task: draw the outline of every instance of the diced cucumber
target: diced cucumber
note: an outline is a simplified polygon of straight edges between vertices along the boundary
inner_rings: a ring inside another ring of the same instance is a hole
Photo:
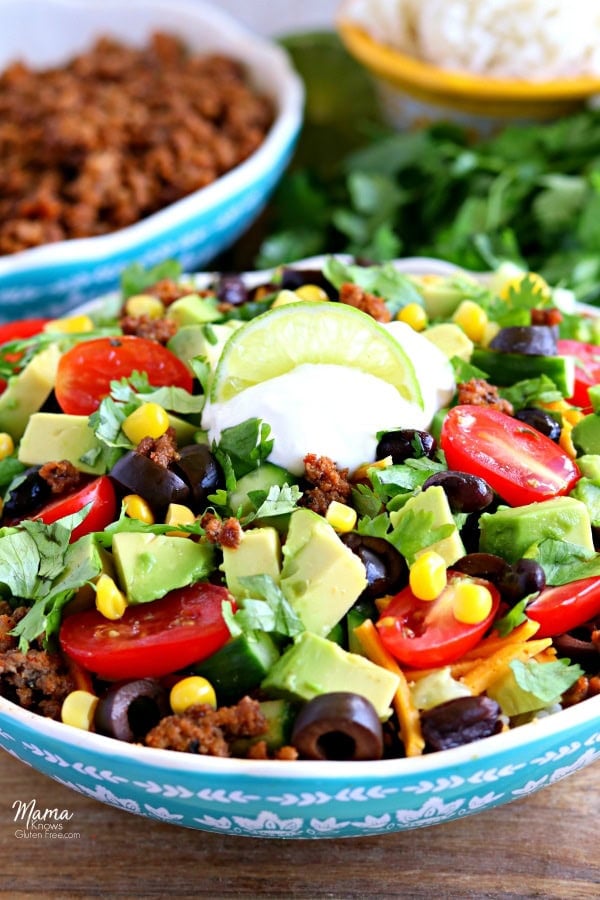
[[[260,702],[260,708],[267,721],[267,732],[252,738],[237,739],[232,745],[232,754],[244,756],[251,745],[260,741],[265,741],[268,749],[272,751],[290,743],[291,732],[298,708],[296,704],[284,699],[276,699]]]
[[[257,468],[246,474],[238,480],[235,491],[231,492],[229,499],[231,510],[236,514],[240,509],[242,517],[255,509],[248,494],[255,491],[263,491],[268,492],[271,487],[295,483],[297,479],[286,470],[272,463],[264,462]]]
[[[375,620],[378,616],[377,609],[372,601],[367,600],[357,602],[347,613],[346,620],[348,639],[348,648],[350,652],[364,655],[361,645],[354,633],[354,629],[358,627],[367,619]]]
[[[213,655],[193,666],[194,673],[206,678],[213,685],[219,705],[234,702],[248,692],[257,687],[279,656],[279,650],[270,636],[263,632],[257,632],[251,635],[244,634],[232,639]]]
[[[334,625],[330,632],[326,635],[327,639],[343,647],[345,646],[345,629],[342,622],[339,622],[335,625]]]
[[[558,356],[529,355],[517,353],[508,353],[477,347],[472,351],[471,364],[485,372],[490,383],[500,386],[508,386],[525,379],[534,378],[545,375],[552,380],[561,394],[565,397],[570,397],[574,391],[575,369],[575,362],[572,357]]]

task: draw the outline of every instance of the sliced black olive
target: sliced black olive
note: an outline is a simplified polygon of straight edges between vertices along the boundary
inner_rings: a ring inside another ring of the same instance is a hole
[[[219,279],[216,285],[216,293],[219,301],[235,306],[243,305],[249,298],[249,292],[242,278],[236,274],[222,274]]]
[[[498,582],[498,587],[504,600],[513,605],[531,594],[539,593],[546,586],[546,578],[544,570],[538,562],[532,559],[522,558],[509,568],[507,572]]]
[[[383,459],[391,455],[394,464],[398,465],[411,458],[432,457],[436,449],[436,441],[430,433],[414,429],[401,429],[387,432],[381,436],[376,449],[376,459]]]
[[[383,753],[383,729],[374,706],[366,697],[350,692],[334,692],[318,696],[307,702],[298,714],[292,730],[291,741],[302,758],[320,760],[376,760],[381,758]]]
[[[3,507],[3,517],[7,519],[22,518],[33,512],[43,505],[50,498],[51,490],[49,484],[39,476],[39,466],[32,466],[20,474],[20,481],[11,489]]]
[[[315,269],[307,269],[284,267],[282,271],[280,289],[294,290],[299,287],[306,284],[313,284],[322,288],[327,293],[330,298],[335,298],[337,293],[334,287],[326,278],[321,270]]]
[[[549,413],[541,409],[534,407],[526,407],[514,413],[514,417],[532,427],[552,440],[556,442],[560,439],[561,431],[561,427],[558,421]]]
[[[475,577],[487,580],[497,585],[501,580],[507,576],[511,568],[509,564],[501,557],[494,554],[479,552],[466,554],[452,565],[453,570]]]
[[[405,560],[392,544],[382,538],[350,532],[341,536],[341,540],[360,558],[366,568],[367,585],[362,596],[375,598],[398,591],[408,583],[408,568]]]
[[[190,492],[188,484],[175,472],[158,464],[149,458],[135,451],[131,451],[117,461],[110,473],[111,477],[125,493],[135,493],[142,497],[155,509],[165,508],[171,503],[185,504],[188,500]]]
[[[94,724],[98,732],[126,742],[134,742],[140,740],[165,716],[169,714],[169,705],[166,690],[156,679],[145,678],[111,687],[98,703],[95,714]]]
[[[450,470],[439,472],[429,476],[423,484],[421,489],[426,490],[433,486],[441,486],[446,494],[452,512],[461,512],[470,513],[480,511],[488,507],[494,498],[494,494],[492,489],[483,478],[464,472]]]
[[[530,326],[513,326],[501,328],[489,344],[490,349],[502,352],[519,353],[529,355],[540,355],[553,356],[557,354],[557,345],[556,330],[550,325],[532,325]]]
[[[170,470],[187,483],[190,489],[190,495],[189,502],[194,512],[203,512],[208,503],[208,496],[213,493],[224,483],[221,470],[219,466],[206,444],[194,444],[182,448],[180,452],[180,459],[170,465]]]

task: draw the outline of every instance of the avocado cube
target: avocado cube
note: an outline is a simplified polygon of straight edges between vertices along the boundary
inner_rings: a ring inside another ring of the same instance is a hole
[[[180,326],[184,326],[217,321],[223,318],[223,314],[218,308],[218,300],[215,296],[203,297],[197,294],[189,294],[173,302],[168,308],[165,317],[174,321]]]
[[[450,359],[457,357],[466,362],[470,360],[474,347],[473,343],[459,326],[452,323],[441,323],[427,328],[422,335],[435,345]]]
[[[89,425],[88,416],[36,412],[30,417],[19,447],[18,456],[19,460],[26,465],[40,465],[53,460],[68,460],[80,471],[91,474],[102,474],[105,470],[106,466],[101,454],[102,446]],[[82,458],[86,453],[97,451],[95,463],[82,463]]]
[[[0,396],[0,432],[8,432],[15,442],[21,438],[26,428],[30,416],[39,410],[53,390],[60,353],[57,344],[52,344],[36,354],[20,373],[10,378],[4,391]]]
[[[287,538],[283,548],[283,562],[280,585],[282,591],[301,619],[306,629],[324,637],[342,619],[363,591],[367,584],[365,567],[361,560],[342,542],[330,524],[321,516],[307,509],[297,509],[292,513]]]
[[[577,450],[584,454],[600,454],[600,414],[596,413],[591,413],[579,421],[574,427],[571,433],[573,443]]]
[[[237,600],[248,596],[248,591],[239,580],[241,577],[264,574],[270,576],[275,582],[279,584],[281,560],[281,552],[279,535],[275,528],[269,527],[264,527],[244,531],[239,545],[235,548],[222,547],[223,563],[221,567],[225,574],[227,587]]]
[[[205,579],[214,567],[214,551],[212,545],[193,541],[187,538],[141,532],[122,532],[114,535],[112,546],[116,572],[130,604],[150,602],[163,596],[172,590]]]
[[[399,676],[377,665],[360,655],[348,652],[325,638],[309,632],[303,632],[273,666],[260,686],[268,696],[300,701],[307,701],[322,694],[340,691],[356,693],[370,700],[381,719],[387,719],[390,713],[390,704],[400,681]]]
[[[480,518],[480,532],[479,551],[499,555],[512,564],[522,558],[530,548],[538,544],[545,539],[561,540],[578,545],[593,553],[594,548],[590,518],[586,505],[581,501],[571,496],[561,496],[538,502],[515,508],[501,507],[494,513],[483,513]]]

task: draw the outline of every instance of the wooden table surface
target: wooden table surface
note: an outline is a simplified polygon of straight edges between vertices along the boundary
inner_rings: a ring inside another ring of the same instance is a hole
[[[217,835],[179,828],[125,813],[72,792],[0,751],[0,895],[15,900],[27,898],[147,898],[152,897],[193,898],[340,898],[409,898],[477,900],[484,898],[541,898],[545,900],[584,900],[600,897],[600,764],[593,765],[526,799],[451,823],[408,832],[344,840],[300,841],[269,840]],[[67,809],[72,815],[68,829],[80,835],[75,841],[27,840],[17,837],[12,804],[35,798],[37,807]]]

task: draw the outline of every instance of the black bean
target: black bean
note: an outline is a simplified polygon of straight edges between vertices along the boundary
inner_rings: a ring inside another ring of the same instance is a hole
[[[392,544],[383,538],[351,532],[341,536],[342,541],[360,558],[366,568],[367,587],[361,596],[374,598],[397,592],[408,583],[408,568],[405,560]]]
[[[436,485],[441,486],[446,494],[452,512],[464,512],[469,513],[481,511],[490,505],[494,497],[493,490],[483,478],[464,472],[450,470],[443,472],[436,473],[428,477],[422,486],[423,490]]]
[[[552,440],[558,442],[561,432],[561,428],[559,422],[549,413],[541,409],[534,407],[526,407],[514,413],[514,417],[537,430]]]
[[[235,306],[241,305],[247,301],[249,297],[248,289],[239,275],[233,274],[223,274],[217,283],[216,288],[216,293],[219,301]]]
[[[497,585],[501,579],[507,575],[511,567],[502,557],[493,554],[478,552],[466,554],[452,565],[452,569],[470,576],[485,579]]]
[[[529,595],[538,593],[546,586],[546,578],[544,570],[538,562],[532,559],[522,558],[512,565],[498,583],[498,587],[504,600],[513,605]]]
[[[400,430],[386,432],[379,440],[376,450],[376,459],[383,459],[391,455],[394,464],[401,464],[407,460],[413,458],[432,457],[436,449],[436,441],[430,433],[414,429],[398,429]]]
[[[496,733],[502,729],[499,704],[490,698],[482,696],[459,697],[425,711],[421,715],[422,732],[428,750],[435,751],[460,746]]]

